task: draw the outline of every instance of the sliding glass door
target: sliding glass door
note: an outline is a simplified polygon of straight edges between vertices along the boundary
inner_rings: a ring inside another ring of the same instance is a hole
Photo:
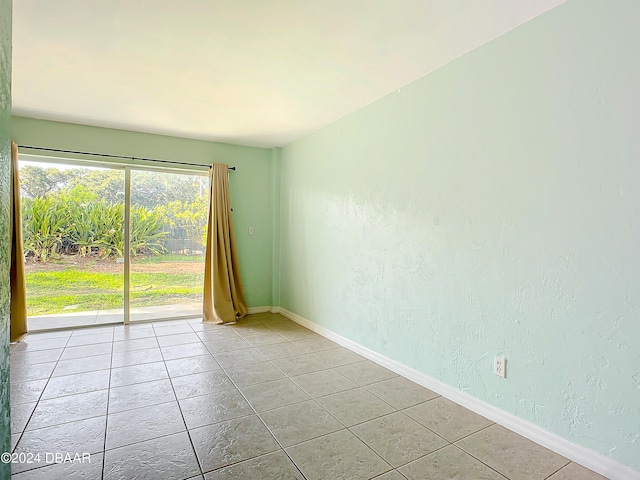
[[[31,331],[61,328],[201,315],[204,268],[204,250],[209,197],[208,175],[204,172],[179,172],[164,170],[145,170],[121,166],[106,167],[76,163],[51,163],[20,160],[20,168],[25,259],[26,271],[28,324]]]

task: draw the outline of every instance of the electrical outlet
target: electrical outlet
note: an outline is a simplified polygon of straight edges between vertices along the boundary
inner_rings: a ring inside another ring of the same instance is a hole
[[[493,371],[494,374],[503,378],[506,378],[506,360],[504,356],[494,356],[494,360]]]

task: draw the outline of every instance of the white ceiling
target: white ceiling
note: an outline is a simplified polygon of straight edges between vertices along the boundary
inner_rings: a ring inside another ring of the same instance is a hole
[[[401,87],[566,0],[92,0],[18,0],[13,2],[13,114],[54,120],[247,145],[270,147],[285,145]]]

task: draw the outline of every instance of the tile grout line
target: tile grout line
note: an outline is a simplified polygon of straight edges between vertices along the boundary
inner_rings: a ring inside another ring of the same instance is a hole
[[[508,480],[509,480],[509,477],[508,477],[504,474],[480,459],[471,453],[465,450],[461,447],[455,443],[450,444],[462,452],[468,455],[488,468],[497,473],[501,476]],[[484,428],[488,428],[490,427],[486,427]]]
[[[568,463],[567,463],[554,472],[552,473],[543,480],[548,480],[557,473],[559,472],[570,465],[572,463],[569,459]]]
[[[186,422],[183,411],[182,412],[182,407],[176,393],[175,388],[172,377],[167,366],[165,357],[161,347],[159,345],[160,353],[163,359],[163,364],[165,368],[172,390],[179,411],[184,425],[187,436],[197,463],[201,478],[204,478],[204,473],[201,461],[199,457],[192,438],[190,430]],[[154,331],[156,340],[157,342],[157,333],[154,326]],[[193,329],[190,324],[187,323],[192,330]],[[193,331],[197,336],[197,332]]]
[[[115,329],[114,327],[112,334],[111,351],[109,367],[109,380],[108,385],[106,405],[105,424],[102,458],[101,479],[104,479],[105,474],[106,458],[106,447],[107,437],[109,422],[109,408],[111,389],[111,380],[113,368],[113,351],[115,340]]]

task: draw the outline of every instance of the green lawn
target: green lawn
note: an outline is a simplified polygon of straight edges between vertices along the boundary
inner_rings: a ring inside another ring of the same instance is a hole
[[[68,268],[58,271],[35,272],[26,274],[28,316],[89,311],[103,309],[123,308],[123,275],[119,273],[104,273],[74,268]],[[131,307],[163,305],[200,301],[202,297],[203,285],[203,274],[167,273],[131,273]],[[185,261],[185,256],[179,256],[181,262]]]
[[[194,255],[172,254],[167,254],[163,255],[151,256],[135,258],[133,260],[133,264],[154,264],[170,262],[180,262],[182,263],[187,262],[200,263],[204,263],[205,259],[205,255]]]

